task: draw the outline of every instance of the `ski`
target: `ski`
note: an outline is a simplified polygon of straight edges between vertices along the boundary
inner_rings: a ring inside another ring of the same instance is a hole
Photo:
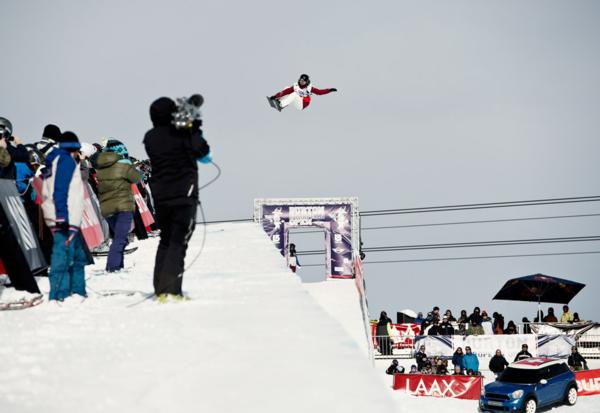
[[[31,298],[25,298],[18,300],[10,302],[0,302],[0,311],[13,310],[19,310],[28,308],[39,305],[43,302],[43,295],[39,294]]]

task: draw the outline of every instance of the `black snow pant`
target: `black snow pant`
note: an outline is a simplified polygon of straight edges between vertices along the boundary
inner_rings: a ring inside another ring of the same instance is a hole
[[[195,226],[197,204],[193,205],[182,205],[174,206],[156,205],[155,209],[160,230],[160,242],[158,248],[155,262],[154,277],[154,287],[156,295],[163,294],[169,294],[182,295],[182,285],[184,266],[184,262],[188,243],[193,233]]]

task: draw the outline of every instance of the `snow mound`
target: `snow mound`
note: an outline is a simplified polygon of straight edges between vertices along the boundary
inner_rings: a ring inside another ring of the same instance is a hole
[[[189,262],[198,252],[205,234],[206,246],[184,278],[184,291],[192,299],[186,302],[163,304],[147,297],[152,291],[152,272],[157,238],[139,242],[139,250],[125,257],[127,271],[114,275],[103,274],[104,257],[86,271],[89,297],[85,300],[72,300],[62,305],[46,302],[34,308],[0,314],[1,347],[0,412],[79,412],[84,411],[161,412],[176,411],[239,412],[381,412],[394,411],[393,402],[360,345],[305,290],[297,277],[288,271],[282,258],[258,225],[251,223],[209,225],[205,233],[198,227],[188,250]],[[40,289],[48,291],[47,279],[39,279]]]

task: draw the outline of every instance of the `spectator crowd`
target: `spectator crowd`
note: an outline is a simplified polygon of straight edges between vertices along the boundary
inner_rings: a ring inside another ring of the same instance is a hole
[[[0,205],[0,242],[0,274],[5,272],[12,287],[32,293],[41,293],[33,276],[48,276],[50,283],[49,300],[59,303],[67,299],[83,300],[87,295],[85,281],[85,266],[94,263],[94,255],[107,255],[105,273],[110,274],[125,271],[125,250],[133,238],[143,239],[159,234],[161,238],[155,261],[154,281],[155,293],[159,300],[184,298],[181,289],[184,260],[188,242],[194,230],[198,200],[198,163],[212,163],[210,149],[202,134],[199,108],[203,102],[201,95],[193,95],[187,99],[158,98],[149,108],[153,127],[146,134],[143,141],[149,160],[138,160],[131,156],[125,144],[116,138],[104,138],[96,143],[83,143],[73,131],[61,131],[59,126],[52,124],[45,125],[39,139],[24,143],[14,132],[12,122],[0,116],[0,176],[3,188],[14,187],[18,193],[17,208]],[[30,226],[37,240],[30,240],[28,246],[41,252],[43,258],[34,269],[29,264],[30,260],[15,240],[20,239]],[[95,215],[105,239],[104,244],[91,246],[84,231],[85,216]],[[10,218],[23,223],[11,230]]]

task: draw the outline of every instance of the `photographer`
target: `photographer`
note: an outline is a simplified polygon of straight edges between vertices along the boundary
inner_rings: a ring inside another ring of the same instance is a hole
[[[150,108],[150,116],[154,127],[144,136],[144,145],[152,166],[152,175],[149,181],[153,197],[158,225],[161,231],[154,269],[154,290],[160,301],[165,302],[172,298],[177,300],[182,298],[182,283],[184,268],[184,261],[188,244],[194,230],[198,200],[198,162],[207,163],[211,161],[210,148],[202,134],[198,108],[204,103],[201,95],[195,95],[186,101],[180,100],[178,106],[171,98],[163,97],[153,102]]]

